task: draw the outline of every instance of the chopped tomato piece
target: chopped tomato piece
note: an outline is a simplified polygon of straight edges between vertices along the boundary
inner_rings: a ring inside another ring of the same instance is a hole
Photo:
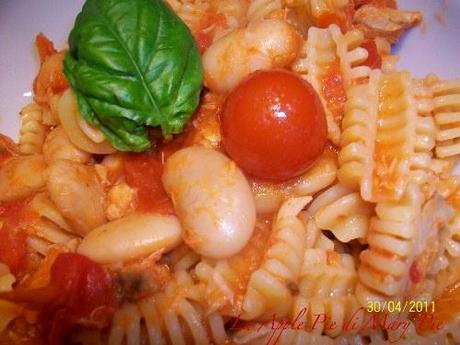
[[[331,24],[335,24],[339,26],[343,34],[350,29],[352,25],[354,12],[354,1],[349,1],[347,6],[344,11],[339,13],[331,12],[323,12],[316,20],[316,26],[323,28],[328,28]]]
[[[213,33],[210,31],[201,31],[196,35],[196,39],[198,47],[200,54],[203,54],[206,50],[212,43],[213,39]]]
[[[377,69],[381,68],[382,63],[382,59],[378,52],[377,47],[374,41],[372,40],[367,40],[360,46],[363,48],[367,50],[368,52],[368,57],[366,61],[362,64],[368,66],[373,69]]]
[[[60,94],[68,88],[68,83],[63,71],[63,60],[65,55],[65,51],[58,52],[55,50],[52,42],[42,34],[39,34],[36,39],[36,43],[40,58],[41,66],[38,74],[34,81],[33,87],[35,100],[39,103],[43,104],[50,103],[50,100],[53,95]]]
[[[57,51],[54,47],[54,46],[53,42],[48,39],[43,33],[39,33],[36,37],[36,46],[38,50],[40,61],[42,65],[46,59],[47,58],[52,55],[56,53],[57,53]]]
[[[19,225],[23,216],[24,201],[15,201],[13,202],[6,202],[0,203],[0,218],[2,221],[2,226],[0,226],[0,262],[2,262],[9,266],[10,270],[16,275],[25,267],[27,250],[26,235],[20,230]]]
[[[411,264],[409,273],[410,279],[413,284],[417,284],[421,282],[423,279],[423,275],[416,261]]]
[[[58,288],[62,292],[65,297],[65,306],[76,316],[82,318],[95,318],[94,311],[100,307],[110,308],[114,307],[116,299],[112,286],[112,280],[109,274],[99,265],[83,255],[72,253],[61,253],[55,260],[51,268],[51,285]]]
[[[164,189],[161,180],[163,169],[163,165],[157,158],[148,156],[147,154],[126,154],[124,162],[124,168],[127,182],[129,185],[137,190],[138,204],[137,209],[141,211],[152,212],[157,212],[165,214],[173,214],[173,206],[171,201]]]
[[[329,68],[328,72],[323,75],[322,80],[322,92],[324,97],[326,101],[327,107],[332,113],[335,119],[341,119],[343,115],[343,108],[345,104],[346,100],[346,92],[344,87],[343,78],[339,66],[334,65]]]
[[[16,274],[24,268],[26,260],[27,248],[26,239],[26,235],[22,232],[14,232],[13,229],[6,225],[4,225],[0,231],[0,261],[6,264],[10,269],[12,273]]]

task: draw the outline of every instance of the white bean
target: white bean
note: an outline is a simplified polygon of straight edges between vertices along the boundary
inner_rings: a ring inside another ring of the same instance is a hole
[[[283,20],[275,19],[269,19],[252,22],[245,28],[236,30],[214,42],[202,56],[206,84],[211,90],[220,93],[225,93],[231,90],[244,78],[250,73],[260,69],[268,69],[287,66],[294,61],[300,51],[301,43],[301,37],[294,28]]]
[[[78,162],[82,163],[86,163],[90,160],[91,156],[89,153],[82,150],[76,147],[69,139],[62,126],[58,126],[52,131],[47,135],[45,142],[43,146],[43,154],[45,159],[48,164],[59,159],[67,159]]]
[[[105,224],[91,231],[82,241],[77,251],[82,254],[101,264],[107,264],[121,262],[145,256],[162,249],[166,252],[180,244],[182,230],[179,222],[175,216],[150,213],[133,213],[125,217]]]
[[[37,155],[33,156],[11,158],[3,162],[0,166],[0,201],[10,201],[23,198],[36,192],[43,188],[45,184],[44,173],[46,166],[44,159],[41,155]]]
[[[184,241],[199,254],[214,258],[224,258],[232,256],[238,252],[246,245],[252,234],[255,224],[256,213],[255,206],[250,187],[245,177],[235,163],[221,153],[204,147],[192,146],[176,152],[166,162],[162,179],[165,188],[171,197],[177,214],[184,230]]]
[[[51,164],[47,170],[47,185],[50,197],[58,209],[69,222],[78,234],[83,235],[106,222],[105,213],[106,196],[102,185],[95,170],[94,166],[90,166],[69,160],[63,159],[59,159]]]

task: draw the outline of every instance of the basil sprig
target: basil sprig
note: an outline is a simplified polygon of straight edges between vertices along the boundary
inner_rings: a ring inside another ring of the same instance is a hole
[[[122,151],[144,151],[150,146],[146,126],[159,126],[164,136],[181,132],[186,122],[198,105],[203,76],[200,56],[192,35],[187,27],[173,11],[161,0],[87,0],[76,20],[75,25],[69,36],[69,51],[64,60],[64,72],[77,96],[79,109],[85,119],[102,130],[113,146]]]

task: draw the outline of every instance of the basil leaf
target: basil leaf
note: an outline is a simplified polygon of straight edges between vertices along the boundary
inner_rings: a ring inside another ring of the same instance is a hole
[[[69,51],[64,60],[64,72],[77,96],[80,111],[85,119],[100,128],[116,148],[123,151],[143,151],[150,146],[146,126],[160,126],[164,136],[181,132],[186,122],[198,105],[203,76],[200,56],[192,35],[186,26],[162,0],[87,0],[69,36]]]

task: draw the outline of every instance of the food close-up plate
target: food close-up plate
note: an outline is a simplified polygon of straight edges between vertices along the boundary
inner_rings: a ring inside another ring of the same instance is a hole
[[[27,0],[0,0],[0,344],[150,345],[363,344],[460,344],[460,103],[460,1],[453,0]]]

